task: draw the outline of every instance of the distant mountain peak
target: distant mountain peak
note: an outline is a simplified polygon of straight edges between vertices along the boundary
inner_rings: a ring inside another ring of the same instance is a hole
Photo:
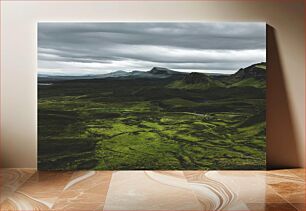
[[[170,70],[168,68],[160,67],[154,67],[150,70],[153,71],[161,70],[159,71],[165,71]]]
[[[206,74],[202,73],[193,72],[189,74],[184,77],[183,81],[188,84],[193,84],[206,82],[210,82],[210,78]]]
[[[149,73],[154,74],[169,74],[167,75],[171,74],[175,74],[180,73],[175,71],[174,71],[167,68],[159,67],[153,67],[149,72]]]
[[[113,72],[111,73],[125,73],[127,72],[122,70],[118,70]]]
[[[245,68],[243,68],[239,69],[235,74],[232,75],[236,78],[247,78],[251,77],[260,78],[264,78],[266,75],[266,63],[263,62],[261,63],[254,64]]]

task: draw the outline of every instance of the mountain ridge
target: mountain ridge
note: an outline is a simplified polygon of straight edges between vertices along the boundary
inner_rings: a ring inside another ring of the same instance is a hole
[[[253,78],[261,80],[265,79],[266,71],[266,65],[266,62],[257,63],[244,68],[240,68],[239,70],[232,74],[226,75],[210,74],[194,72],[181,72],[162,67],[153,67],[148,71],[144,71],[134,70],[130,72],[122,70],[115,71],[110,73],[93,75],[75,76],[51,75],[38,73],[38,81],[59,80],[72,80],[95,79],[103,79],[110,78],[127,79],[148,78],[157,79],[161,79],[173,77],[177,77],[181,79],[183,83],[189,84],[209,83],[213,84],[218,79],[223,77],[224,81],[220,80],[226,84],[227,84],[226,80],[228,80],[233,84],[236,82],[247,79]],[[220,81],[217,85],[221,85]]]

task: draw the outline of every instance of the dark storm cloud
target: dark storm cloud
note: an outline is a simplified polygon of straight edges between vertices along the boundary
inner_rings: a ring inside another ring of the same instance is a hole
[[[131,70],[136,69],[145,70],[149,69],[153,66],[162,66],[175,69],[189,71],[195,70],[212,71],[232,71],[249,64],[265,60],[265,24],[261,23],[38,23],[38,59],[39,71],[44,72],[52,72],[71,74],[101,73],[114,71],[119,69],[124,70]]]

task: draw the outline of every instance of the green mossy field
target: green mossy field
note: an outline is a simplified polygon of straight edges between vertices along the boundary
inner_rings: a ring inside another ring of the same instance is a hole
[[[175,77],[160,79],[146,79],[142,78],[130,79],[114,78],[79,80],[49,81],[51,85],[38,85],[38,165],[40,170],[67,170],[84,169],[107,170],[185,170],[200,169],[204,170],[219,169],[265,169],[266,165],[265,106],[265,82],[252,77],[238,81],[223,76],[210,79],[210,85],[201,84],[193,85],[183,84],[181,78]]]

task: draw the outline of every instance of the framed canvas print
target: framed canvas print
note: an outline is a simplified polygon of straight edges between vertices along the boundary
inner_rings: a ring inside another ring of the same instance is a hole
[[[76,22],[38,22],[38,168],[42,170],[71,170],[84,169],[107,170],[159,170],[266,169],[266,122],[265,118],[266,106],[266,24],[254,22]]]

